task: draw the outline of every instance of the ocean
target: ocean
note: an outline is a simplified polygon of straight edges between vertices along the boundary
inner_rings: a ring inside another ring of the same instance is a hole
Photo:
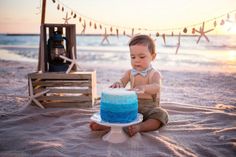
[[[177,70],[202,71],[223,72],[236,73],[236,36],[219,36],[208,36],[210,41],[208,43],[203,36],[198,44],[196,42],[199,36],[181,36],[180,41],[180,47],[178,53],[176,53],[178,38],[177,36],[166,36],[166,46],[164,43],[162,37],[153,37],[157,46],[157,58],[153,61],[153,66],[158,69]],[[126,36],[109,36],[108,39],[110,44],[105,43],[101,44],[103,36],[91,36],[93,35],[86,36],[76,35],[77,49],[77,54],[78,62],[91,64],[110,65],[120,68],[130,68],[130,60],[128,44],[130,38]],[[39,40],[39,35],[0,35],[0,59],[11,60],[16,60],[25,62],[30,61],[36,62],[38,58]]]

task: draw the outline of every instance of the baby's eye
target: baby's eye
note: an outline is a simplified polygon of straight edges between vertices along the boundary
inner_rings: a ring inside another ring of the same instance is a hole
[[[135,59],[135,56],[131,56],[131,59]]]
[[[140,56],[141,59],[144,59],[146,57],[144,56]]]

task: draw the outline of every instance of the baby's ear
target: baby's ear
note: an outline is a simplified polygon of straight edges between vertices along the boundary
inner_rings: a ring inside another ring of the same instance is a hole
[[[153,53],[152,55],[152,59],[153,61],[156,57],[156,53]]]

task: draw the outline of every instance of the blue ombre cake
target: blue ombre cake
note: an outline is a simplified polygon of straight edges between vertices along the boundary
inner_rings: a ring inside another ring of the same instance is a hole
[[[136,120],[138,111],[138,102],[136,93],[133,91],[129,91],[123,88],[112,88],[102,91],[101,98],[100,111],[101,119],[106,122],[113,123],[128,123],[133,121]]]

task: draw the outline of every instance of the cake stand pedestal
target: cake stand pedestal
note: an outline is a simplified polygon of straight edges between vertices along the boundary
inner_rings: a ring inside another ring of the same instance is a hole
[[[143,120],[143,115],[139,113],[138,114],[137,119],[132,122],[128,123],[111,123],[102,121],[100,114],[100,112],[99,112],[92,114],[91,120],[101,125],[107,126],[111,127],[111,129],[107,134],[103,136],[103,140],[112,143],[121,143],[125,141],[129,138],[127,134],[123,131],[123,127],[125,127],[139,123]]]

